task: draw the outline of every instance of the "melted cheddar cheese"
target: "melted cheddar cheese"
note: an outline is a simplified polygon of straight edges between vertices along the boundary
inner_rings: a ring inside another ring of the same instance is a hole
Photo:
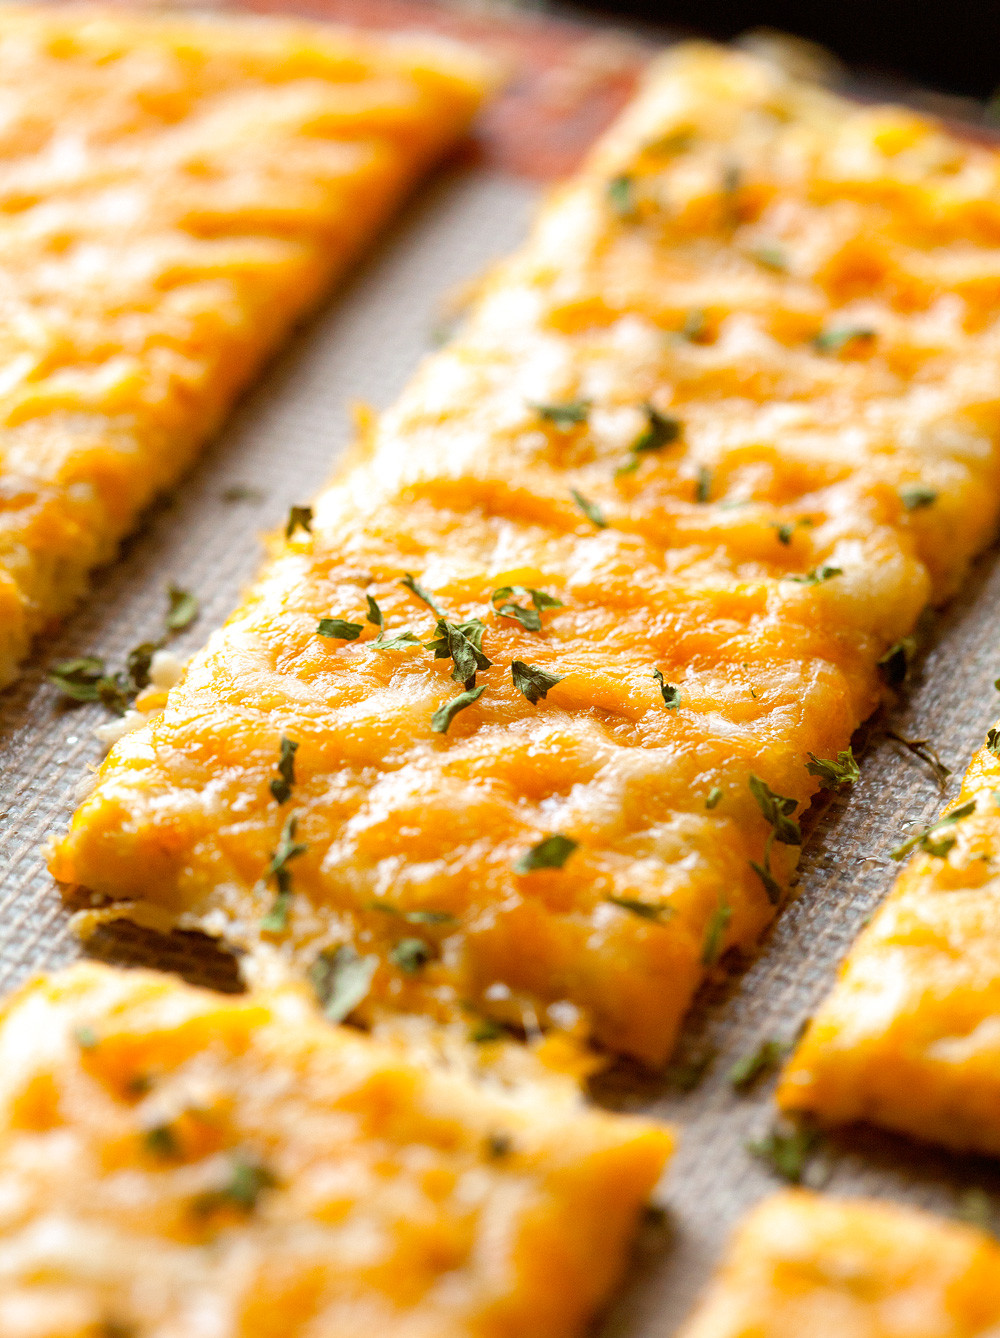
[[[672,1145],[668,1133],[643,1120],[583,1110],[570,1088],[476,1084],[460,1074],[419,1066],[402,1050],[325,1023],[298,990],[230,997],[190,988],[165,975],[82,964],[30,984],[6,1004],[0,1023],[0,1328],[5,1338],[354,1338],[365,1333],[387,1338],[567,1338],[577,1334],[617,1279],[640,1207],[657,1180]]]
[[[275,345],[369,237],[420,170],[462,132],[484,91],[485,69],[473,55],[443,44],[424,47],[367,39],[313,25],[232,18],[166,18],[80,8],[4,6],[0,14],[0,307],[0,687],[11,679],[32,635],[79,596],[90,568],[108,559],[143,507],[178,476]]]
[[[651,1064],[665,1059],[697,983],[727,947],[751,948],[785,894],[798,852],[797,817],[817,789],[809,758],[832,759],[880,699],[879,658],[911,629],[926,601],[945,597],[994,527],[999,493],[1000,329],[993,316],[1000,287],[1000,158],[901,108],[853,106],[745,55],[697,45],[670,52],[580,173],[548,201],[526,246],[488,278],[455,341],[426,362],[396,406],[366,431],[348,467],[316,503],[312,526],[275,543],[272,560],[241,606],[193,663],[157,720],[118,742],[52,859],[54,876],[151,923],[196,925],[247,950],[246,967],[258,980],[309,969],[319,953],[345,943],[377,963],[359,1020],[402,1009],[447,1018],[471,1009],[517,1028],[574,1027]],[[285,739],[296,745],[293,788],[280,803],[272,787]]]
[[[987,745],[973,759],[956,802],[925,833],[887,900],[843,963],[837,984],[809,1026],[782,1079],[777,1099],[788,1111],[807,1111],[825,1123],[868,1121],[961,1149],[1000,1154],[1000,799],[1000,757]]]
[[[740,1227],[714,1282],[678,1338],[992,1338],[1000,1324],[1000,1246],[986,1233],[918,1211],[873,1201],[828,1199],[803,1191],[779,1194],[763,1202]]]

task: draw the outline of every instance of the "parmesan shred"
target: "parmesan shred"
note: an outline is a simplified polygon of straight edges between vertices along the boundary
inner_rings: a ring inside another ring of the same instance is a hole
[[[427,360],[397,404],[372,425],[368,450],[315,501],[310,524],[279,538],[256,587],[170,693],[168,710],[117,742],[50,864],[60,881],[205,927],[243,949],[255,979],[300,976],[345,944],[369,966],[351,1016],[369,1025],[397,1012],[513,1029],[530,1037],[560,1029],[654,1065],[666,1059],[696,986],[730,949],[751,950],[789,892],[802,836],[800,819],[824,776],[875,707],[924,606],[951,594],[995,528],[1000,490],[1000,157],[908,109],[855,105],[751,55],[692,44],[672,49],[579,173],[549,198],[525,247],[487,277],[453,342]],[[294,742],[294,784],[276,771]]]
[[[85,7],[5,5],[0,13],[0,83],[4,90],[0,166],[0,269],[4,277],[4,316],[0,350],[0,687],[12,679],[33,635],[80,597],[90,568],[107,560],[155,495],[172,485],[297,318],[313,305],[376,230],[417,175],[461,135],[493,75],[476,55],[448,42],[380,40],[314,24],[233,17],[167,17]]]

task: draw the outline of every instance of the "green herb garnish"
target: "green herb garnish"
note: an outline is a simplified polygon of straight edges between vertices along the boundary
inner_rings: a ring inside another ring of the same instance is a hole
[[[768,1039],[761,1042],[757,1049],[738,1060],[729,1070],[728,1078],[731,1085],[738,1090],[747,1090],[762,1076],[776,1068],[782,1061],[790,1048],[788,1043],[775,1039]]]
[[[712,471],[703,466],[699,468],[695,486],[695,501],[702,504],[709,503],[711,498],[712,477]]]
[[[431,728],[433,732],[442,734],[447,732],[455,716],[476,701],[485,690],[485,684],[481,686],[465,691],[436,710],[431,718]]]
[[[514,660],[511,665],[511,672],[514,685],[532,705],[537,705],[538,701],[544,699],[550,689],[563,680],[563,676],[555,675],[537,667],[529,665],[519,660]]]
[[[809,585],[818,585],[844,573],[843,569],[829,564],[824,564],[804,574],[789,575],[786,579],[799,583]]]
[[[375,955],[361,957],[351,945],[345,944],[333,949],[324,949],[310,967],[308,975],[324,1014],[330,1022],[338,1023],[348,1016],[368,994],[378,961]]]
[[[666,708],[673,710],[680,706],[681,699],[681,693],[679,688],[666,682],[664,676],[659,668],[654,668],[653,677],[659,685],[661,694]]]
[[[571,495],[582,513],[599,529],[608,528],[608,523],[599,507],[587,499],[575,489],[570,489]]]
[[[163,1159],[175,1157],[180,1153],[181,1148],[173,1128],[168,1124],[161,1124],[147,1129],[143,1136],[143,1145],[147,1152],[156,1157]]]
[[[475,618],[459,623],[453,623],[441,618],[436,625],[434,639],[425,643],[426,648],[433,650],[435,659],[451,658],[453,662],[452,679],[463,684],[467,689],[475,686],[477,671],[484,671],[490,668],[492,663],[482,650],[482,638],[486,627],[480,619]]]
[[[229,1180],[221,1188],[198,1196],[194,1205],[197,1214],[203,1216],[224,1208],[234,1208],[249,1215],[256,1207],[259,1199],[265,1190],[277,1187],[278,1181],[272,1172],[261,1162],[242,1155],[237,1155],[232,1162]]]
[[[431,950],[429,945],[422,939],[411,937],[398,941],[389,954],[390,960],[406,974],[417,974],[431,958]]]
[[[608,204],[613,213],[622,221],[631,221],[635,219],[636,213],[636,202],[634,196],[634,180],[630,175],[622,173],[611,178],[607,184],[606,193]]]
[[[647,419],[647,426],[631,445],[632,452],[638,454],[661,450],[664,446],[674,443],[680,436],[683,427],[679,420],[671,416],[663,414],[648,402],[643,406]]]
[[[370,595],[366,595],[367,606],[367,610],[366,620],[379,628],[381,632],[384,627],[384,617],[378,604]]]
[[[186,629],[199,615],[199,602],[192,593],[172,583],[168,587],[168,611],[165,618],[165,624],[169,632],[176,632]]]
[[[294,506],[290,507],[285,528],[285,539],[291,539],[296,530],[300,528],[307,533],[311,534],[314,515],[313,508],[309,506]]]
[[[276,850],[272,854],[271,860],[264,872],[262,881],[265,887],[269,879],[274,878],[277,889],[277,894],[270,910],[261,922],[261,929],[270,932],[283,932],[287,927],[292,898],[292,876],[288,866],[291,861],[306,853],[308,846],[295,841],[298,817],[292,813],[286,820],[281,832]]]
[[[899,495],[906,511],[913,511],[931,506],[937,500],[938,494],[937,490],[918,484],[905,487],[899,490]]]
[[[732,918],[732,908],[727,904],[720,904],[713,912],[706,926],[701,955],[701,964],[708,968],[716,964],[721,954],[725,933]]]
[[[434,612],[440,618],[444,618],[443,614],[428,591],[416,581],[410,573],[405,573],[399,582]]]
[[[900,743],[914,756],[928,767],[932,773],[940,789],[944,789],[952,770],[942,762],[935,749],[931,747],[928,739],[912,739],[887,728],[886,736]]]
[[[840,351],[847,345],[854,341],[859,340],[867,341],[875,338],[877,332],[870,327],[854,326],[843,326],[839,327],[831,327],[818,333],[812,341],[815,349],[822,353],[835,353]]]
[[[717,1050],[710,1046],[693,1056],[684,1060],[672,1062],[664,1072],[665,1081],[672,1087],[682,1092],[692,1091],[699,1085],[717,1055]]]
[[[279,804],[284,804],[290,797],[295,780],[294,769],[295,756],[299,743],[283,735],[280,742],[280,753],[277,769],[279,774],[278,778],[271,779],[269,786],[271,794]]]
[[[806,753],[810,760],[806,765],[807,773],[818,778],[823,788],[830,790],[853,784],[860,779],[860,772],[852,748],[839,751],[835,760],[817,758],[812,752]]]
[[[387,637],[383,632],[368,644],[374,649],[380,651],[397,650],[410,646],[423,644],[418,636],[407,630]]]
[[[900,687],[905,680],[917,645],[913,637],[906,637],[895,643],[877,661],[878,668],[889,687]]]
[[[898,862],[918,846],[927,853],[939,858],[944,858],[956,843],[956,837],[947,830],[976,811],[976,801],[973,799],[939,819],[916,832],[899,845],[889,852],[891,859]]]
[[[985,745],[987,749],[992,755],[996,756],[1000,755],[1000,731],[996,728],[991,728],[987,733]]]
[[[76,1028],[73,1034],[78,1045],[81,1049],[90,1050],[96,1048],[99,1042],[97,1034],[91,1027],[85,1025]]]
[[[160,643],[152,642],[143,642],[134,647],[128,654],[126,661],[126,673],[136,693],[148,686],[150,681],[150,672],[153,656],[157,650],[161,648]]]
[[[513,866],[516,873],[527,874],[538,870],[563,868],[570,855],[577,849],[578,843],[573,839],[557,833],[548,836],[520,856]]]
[[[316,630],[317,634],[324,637],[354,641],[361,635],[364,626],[343,619],[337,618],[324,617],[317,622]]]
[[[587,422],[591,405],[589,400],[546,403],[531,403],[530,407],[544,420],[563,430],[567,430]]]
[[[713,786],[706,797],[704,806],[707,810],[711,810],[716,807],[723,797],[723,790],[718,786]]]
[[[607,895],[604,900],[644,919],[660,923],[669,918],[675,913],[671,906],[650,904],[637,899],[612,895]]]
[[[100,701],[121,716],[128,707],[128,698],[120,676],[106,672],[104,659],[93,656],[84,656],[56,663],[48,676],[48,681],[70,700],[81,703]]]
[[[795,799],[778,795],[760,778],[752,773],[748,779],[748,787],[764,817],[771,825],[772,829],[766,841],[762,863],[750,861],[750,866],[761,881],[772,904],[778,904],[782,896],[782,888],[773,875],[770,864],[771,850],[774,842],[791,845],[802,845],[800,825],[790,817],[798,805]]]
[[[692,309],[686,314],[684,322],[679,332],[680,337],[689,342],[702,342],[707,334],[708,326],[707,316],[704,310]]]
[[[788,272],[788,263],[786,253],[779,245],[767,244],[758,247],[751,253],[754,260],[763,267],[776,272]]]
[[[789,1132],[774,1128],[763,1139],[748,1142],[746,1147],[751,1154],[767,1163],[774,1173],[790,1183],[797,1184],[801,1182],[809,1161],[816,1150],[819,1140],[818,1133],[806,1127],[797,1127]]]
[[[540,613],[544,609],[563,607],[562,601],[542,591],[528,587],[516,586],[506,586],[495,589],[489,597],[498,615],[515,619],[528,631],[537,632],[543,628]],[[514,594],[531,599],[532,608],[526,607],[515,603],[510,599]],[[498,600],[505,601],[496,608]]]

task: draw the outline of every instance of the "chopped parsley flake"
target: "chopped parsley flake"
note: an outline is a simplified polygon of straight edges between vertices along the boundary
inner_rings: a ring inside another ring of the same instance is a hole
[[[705,800],[705,808],[710,811],[716,807],[723,797],[723,790],[718,786],[713,786],[710,790]]]
[[[292,814],[286,820],[281,832],[278,844],[263,875],[264,886],[273,877],[277,888],[277,894],[270,910],[261,922],[261,929],[270,932],[283,932],[287,927],[292,898],[292,877],[288,864],[308,851],[307,844],[295,842],[298,815]]]
[[[283,735],[280,742],[280,754],[277,768],[279,775],[270,781],[269,788],[272,795],[279,804],[284,804],[291,797],[292,787],[295,782],[294,768],[295,756],[299,743]]]
[[[276,1187],[278,1182],[273,1173],[260,1161],[238,1154],[232,1161],[229,1180],[221,1188],[201,1195],[195,1200],[195,1210],[200,1215],[207,1215],[219,1209],[233,1208],[249,1215],[256,1207],[259,1199],[265,1190]]]
[[[434,650],[435,659],[451,658],[453,662],[452,680],[462,683],[468,690],[475,686],[477,671],[485,671],[491,667],[492,661],[482,652],[482,638],[486,627],[480,619],[474,618],[458,624],[440,618],[436,624],[434,640],[424,643],[426,648]]]
[[[742,1057],[730,1068],[728,1076],[730,1084],[738,1091],[748,1090],[760,1077],[776,1068],[782,1061],[790,1048],[787,1043],[776,1039],[766,1039],[760,1043],[756,1050]]]
[[[604,899],[608,902],[641,918],[660,923],[669,918],[674,914],[673,908],[666,905],[656,905],[632,898],[609,895]]]
[[[290,507],[285,528],[285,538],[290,540],[298,528],[305,532],[311,534],[314,515],[313,508],[309,506],[294,506]]]
[[[775,1174],[790,1183],[797,1184],[801,1182],[809,1161],[817,1149],[819,1138],[815,1131],[806,1127],[797,1127],[788,1132],[774,1128],[763,1139],[747,1142],[747,1149],[752,1155],[766,1162]]]
[[[369,645],[374,649],[380,651],[396,650],[415,645],[422,645],[420,638],[410,631],[406,630],[387,637],[384,633],[380,633]]]
[[[542,629],[541,610],[563,607],[562,601],[542,591],[528,587],[516,586],[506,586],[495,589],[489,597],[498,615],[515,619],[528,631],[537,632]],[[513,602],[511,596],[515,595],[531,599],[531,608]],[[497,600],[504,601],[497,607]]]
[[[570,855],[577,849],[578,843],[573,839],[557,833],[548,836],[520,856],[514,865],[514,871],[519,874],[527,874],[538,870],[563,868]]]
[[[679,707],[681,700],[681,693],[679,688],[666,682],[664,676],[659,668],[654,668],[653,677],[659,685],[662,698],[667,709],[673,710]]]
[[[943,817],[914,833],[899,845],[889,852],[891,859],[898,862],[918,846],[927,853],[939,858],[945,858],[956,842],[956,838],[948,829],[975,812],[976,802],[974,798]]]
[[[648,402],[643,406],[647,419],[647,424],[640,436],[632,443],[631,449],[635,454],[657,451],[674,442],[681,436],[682,425],[679,420],[671,416],[663,414]]]
[[[390,960],[406,974],[416,974],[423,968],[430,959],[432,954],[430,946],[422,939],[413,937],[403,939],[396,943],[389,955]]]
[[[782,888],[773,875],[770,864],[771,849],[775,841],[790,845],[802,845],[801,826],[790,817],[798,805],[795,799],[778,795],[760,778],[751,772],[748,782],[748,787],[766,821],[770,823],[772,828],[765,844],[763,862],[749,861],[751,868],[761,881],[772,904],[778,904],[783,896]]]
[[[351,945],[345,944],[333,949],[323,949],[309,969],[309,978],[324,1014],[331,1022],[340,1023],[367,997],[379,959],[374,955],[361,957]]]
[[[317,634],[324,637],[353,641],[359,637],[363,629],[363,625],[337,618],[326,617],[319,620],[316,629]]]
[[[680,337],[689,342],[703,342],[708,330],[708,323],[705,311],[698,309],[693,309],[687,313],[679,333]]]
[[[384,627],[384,617],[380,608],[376,601],[370,595],[366,595],[367,606],[367,610],[366,620],[379,628],[380,632]]]
[[[713,912],[706,926],[701,955],[701,964],[706,967],[713,967],[720,957],[726,931],[732,918],[732,908],[727,904],[720,904]]]
[[[486,1156],[494,1160],[501,1160],[509,1156],[513,1148],[513,1141],[510,1135],[503,1133],[492,1133],[487,1136],[485,1143]]]
[[[410,573],[405,573],[399,582],[434,612],[440,618],[444,618],[443,614],[428,591],[416,581]]]
[[[563,676],[553,674],[519,660],[514,660],[511,665],[511,672],[514,685],[533,706],[546,697],[549,690],[563,680]]]
[[[101,701],[118,715],[123,715],[128,706],[128,697],[125,686],[120,675],[106,672],[104,660],[94,656],[84,656],[56,663],[48,676],[48,681],[70,700],[82,703],[96,701]]]
[[[766,244],[758,247],[752,252],[753,259],[763,267],[776,272],[788,272],[788,263],[786,254],[782,247],[774,244]]]
[[[170,1124],[160,1124],[147,1129],[143,1136],[143,1144],[147,1152],[156,1157],[163,1159],[175,1157],[180,1153],[181,1149],[176,1135]]]
[[[804,574],[791,575],[787,579],[799,583],[809,585],[818,585],[844,573],[843,569],[829,564],[824,564]]]
[[[775,530],[777,539],[784,545],[790,545],[795,531],[799,528],[811,528],[814,522],[811,517],[801,517],[792,522],[772,522],[772,526]]]
[[[807,773],[819,778],[822,787],[829,790],[835,790],[846,785],[851,785],[860,779],[860,772],[852,748],[848,748],[838,752],[835,760],[817,758],[811,751],[807,755],[810,760],[806,766]]]
[[[899,687],[905,681],[911,661],[916,649],[916,640],[911,637],[906,637],[897,642],[886,651],[877,662],[879,670],[889,687]]]
[[[990,753],[995,756],[1000,756],[1000,731],[996,728],[991,728],[987,733],[985,746]]]
[[[529,406],[544,420],[563,430],[567,430],[587,422],[592,402],[585,400],[577,400],[558,403],[533,403]]]
[[[623,173],[611,178],[607,184],[606,193],[608,204],[613,213],[622,221],[633,221],[636,216],[636,204],[634,194],[634,182],[631,176]]]
[[[165,625],[169,632],[178,632],[185,629],[193,623],[199,614],[199,602],[192,593],[171,583],[168,587],[168,611],[165,618]]]
[[[933,775],[940,789],[944,789],[949,778],[952,773],[950,768],[942,762],[939,756],[927,739],[911,739],[890,729],[886,729],[886,736],[902,744],[910,753],[927,766]]]
[[[938,494],[937,490],[923,485],[916,484],[899,489],[899,495],[905,509],[911,511],[929,507],[937,500]]]
[[[575,489],[571,489],[571,495],[579,508],[591,523],[600,529],[608,528],[608,523],[599,507],[587,499]]]
[[[875,339],[877,331],[869,327],[857,326],[840,326],[827,328],[816,335],[813,340],[813,346],[818,352],[826,354],[837,353],[854,341],[869,341]]]
[[[475,1044],[485,1044],[501,1039],[508,1031],[503,1025],[488,1017],[483,1017],[470,1026],[468,1037],[469,1041]]]
[[[712,471],[703,465],[698,471],[695,487],[695,501],[702,504],[709,503],[711,499],[712,477]]]
[[[476,701],[485,690],[485,684],[481,686],[465,691],[440,707],[434,712],[431,722],[431,730],[436,733],[447,733],[450,726],[456,715]]]

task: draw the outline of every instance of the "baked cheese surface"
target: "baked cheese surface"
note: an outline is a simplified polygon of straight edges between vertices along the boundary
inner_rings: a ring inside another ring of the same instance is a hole
[[[993,152],[949,138],[936,124],[899,108],[853,106],[747,56],[698,45],[670,52],[579,175],[549,199],[527,246],[488,278],[456,339],[426,362],[396,406],[365,431],[349,466],[317,501],[309,530],[296,524],[240,607],[194,662],[156,721],[117,743],[51,862],[56,878],[153,922],[194,924],[243,947],[254,978],[304,970],[342,943],[377,963],[357,1018],[394,1010],[483,1015],[525,1030],[564,1025],[653,1064],[664,1060],[696,984],[729,946],[750,948],[784,896],[801,839],[797,820],[818,786],[810,758],[833,760],[881,697],[877,662],[910,630],[925,603],[950,591],[997,518],[1000,333],[991,313],[1000,284],[1000,163]],[[292,786],[277,771],[294,745]]]
[[[419,171],[461,133],[484,91],[485,70],[473,55],[449,46],[395,44],[309,24],[233,18],[166,18],[82,8],[4,6],[0,16],[0,305],[0,686],[11,679],[32,635],[81,594],[89,568],[107,559],[151,497],[174,480],[296,318],[311,306],[379,224]]]
[[[885,903],[848,955],[833,991],[813,1019],[784,1074],[777,1098],[788,1111],[807,1111],[825,1123],[869,1121],[961,1149],[1000,1154],[1000,875],[1000,761],[996,731],[990,731],[989,742],[973,759],[957,799],[934,825],[914,831],[916,850]]]
[[[636,1218],[671,1149],[668,1132],[646,1121],[585,1110],[568,1089],[477,1085],[459,1074],[420,1066],[400,1050],[326,1023],[298,989],[236,998],[193,989],[165,975],[83,964],[30,984],[6,1004],[0,1023],[0,1330],[6,1338],[353,1338],[363,1333],[398,1338],[567,1338],[578,1333],[617,1279]]]
[[[773,1196],[756,1209],[738,1230],[720,1270],[679,1338],[862,1338],[992,1338],[1000,1324],[1000,1246],[984,1232],[914,1210],[868,1200],[838,1200],[798,1191]]]

